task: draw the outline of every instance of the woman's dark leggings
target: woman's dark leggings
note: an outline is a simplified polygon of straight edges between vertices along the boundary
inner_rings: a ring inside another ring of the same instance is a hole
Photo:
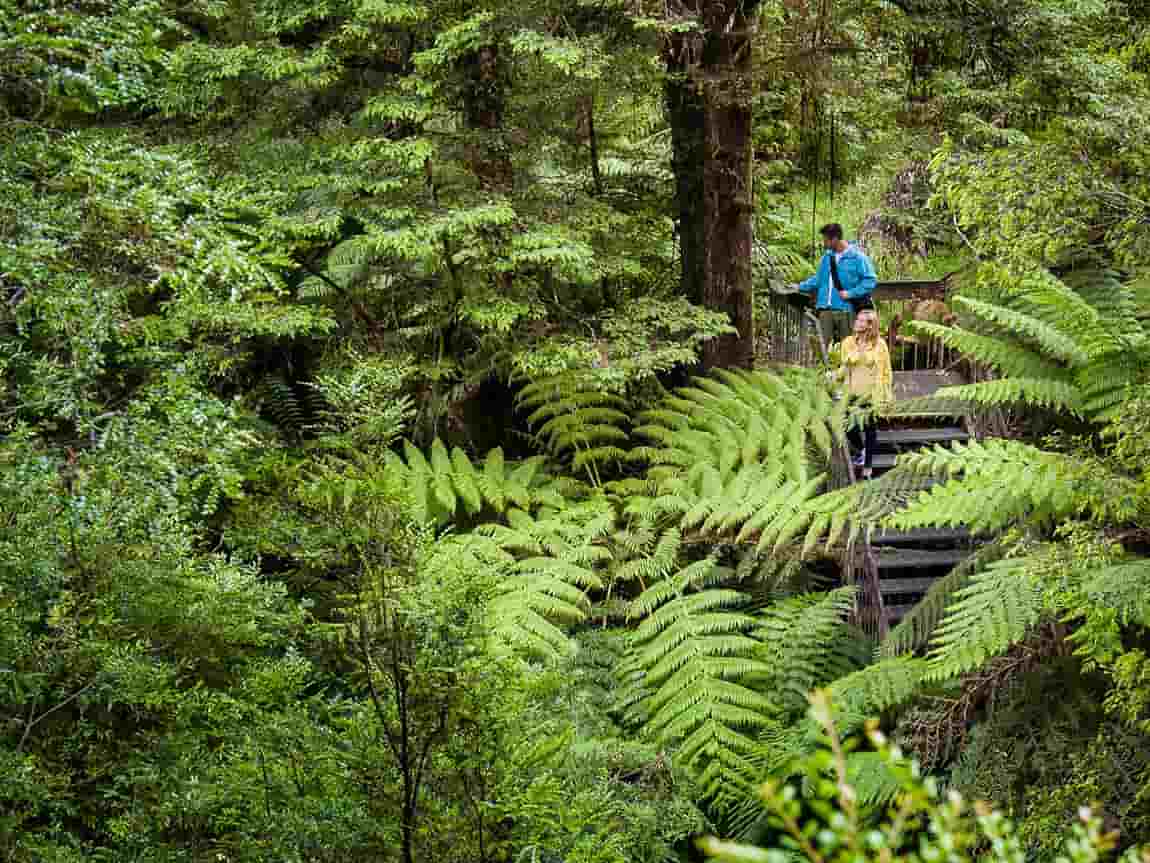
[[[877,424],[872,416],[861,427],[853,426],[848,430],[848,439],[854,451],[864,450],[864,468],[871,468],[873,455],[877,440]]]

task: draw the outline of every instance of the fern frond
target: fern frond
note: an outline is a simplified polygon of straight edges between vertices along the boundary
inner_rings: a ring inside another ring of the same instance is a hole
[[[485,459],[482,473],[478,474],[476,478],[476,483],[484,499],[498,512],[502,512],[508,500],[508,496],[505,487],[507,477],[505,469],[504,455],[501,448],[497,448],[490,451]],[[514,502],[521,507],[526,505],[526,501],[522,498]]]
[[[515,464],[505,463],[502,449],[489,452],[481,469],[458,447],[449,451],[441,440],[435,439],[427,457],[408,440],[403,443],[403,457],[388,456],[388,465],[396,483],[411,499],[415,518],[423,523],[429,521],[441,527],[466,514],[475,517],[485,512],[504,517],[513,506],[526,511],[537,510],[545,505],[562,505],[565,497],[560,490],[560,481],[541,470],[542,459],[538,458]]]
[[[927,660],[906,657],[881,661],[835,679],[827,689],[835,720],[836,730],[845,735],[854,733],[869,720],[894,707],[907,703],[917,694],[927,671]],[[821,724],[807,711],[796,721],[773,721],[765,725],[758,738],[758,749],[749,757],[758,775],[778,781],[794,778],[794,763],[824,744],[825,736]],[[744,835],[762,821],[755,797],[748,797],[734,807],[730,821],[735,830]],[[874,782],[866,792],[867,802],[878,805],[884,802],[882,776],[859,776],[860,781]],[[872,769],[864,757],[855,767],[860,771]]]
[[[768,667],[755,655],[760,643],[754,636],[757,619],[747,612],[751,604],[747,594],[722,586],[735,575],[708,558],[657,579],[632,603],[630,614],[643,620],[634,632],[630,664],[636,670],[634,706],[649,732],[665,743],[679,743],[679,752],[716,806],[725,806],[731,795],[737,797],[753,786],[755,776],[747,757],[755,748],[754,736],[774,709],[771,699],[747,683],[768,673]],[[667,553],[680,539],[670,533],[663,538]]]
[[[1137,625],[1144,627],[1150,626],[1150,560],[1142,559],[1125,560],[1087,573],[1082,578],[1081,592],[1094,606],[1113,611],[1123,626]],[[1074,614],[1078,609],[1070,609]]]
[[[1081,414],[1083,397],[1079,388],[1071,381],[1040,378],[1006,377],[970,384],[940,388],[934,395],[934,399],[994,407],[1009,405],[1026,405],[1052,410],[1061,410],[1075,414]]]
[[[967,526],[977,532],[993,534],[1021,521],[1037,526],[1088,514],[1103,518],[1137,493],[1129,479],[1115,474],[1101,463],[1049,452],[1017,441],[990,440],[947,448],[938,447],[904,456],[893,473],[947,478],[962,477],[960,482],[948,482],[931,487],[886,521],[889,526],[901,529],[930,526]]]
[[[492,636],[509,647],[534,655],[552,659],[572,648],[566,630],[585,621],[591,609],[590,593],[603,588],[605,571],[612,560],[611,551],[599,543],[613,525],[613,512],[601,502],[594,501],[589,504],[569,507],[548,518],[535,518],[520,510],[508,510],[506,525],[491,523],[480,528],[479,534],[489,537],[495,547],[512,562],[490,607]]]
[[[254,389],[255,396],[265,415],[286,432],[297,434],[304,429],[307,421],[306,411],[301,400],[290,383],[280,375],[268,374]]]
[[[431,456],[430,460],[432,484],[432,490],[439,503],[446,512],[451,513],[455,512],[458,499],[455,492],[452,474],[453,473],[451,459],[446,447],[440,439],[436,438],[433,442],[430,451]]]
[[[948,606],[956,594],[970,583],[972,573],[983,568],[1001,558],[1004,549],[998,544],[992,543],[979,549],[944,576],[933,582],[927,592],[887,635],[880,646],[880,656],[892,657],[915,652],[928,644],[939,622],[945,615]]]
[[[518,404],[532,411],[527,421],[538,428],[537,434],[551,453],[573,459],[577,469],[586,468],[594,475],[599,465],[625,460],[630,436],[626,430],[629,420],[626,400],[620,396],[604,389],[603,382],[583,369],[529,382],[519,393]]]
[[[419,522],[438,521],[444,517],[441,510],[435,505],[431,495],[434,479],[434,474],[430,465],[419,450],[411,442],[404,441],[405,466],[401,460],[392,464],[392,467],[406,468],[407,476],[407,488],[412,497],[414,505],[414,516]]]
[[[1041,353],[1014,342],[973,332],[959,327],[929,322],[915,322],[907,328],[944,344],[949,348],[998,370],[1008,376],[1041,380],[1069,380],[1069,370],[1063,365],[1048,359]]]
[[[762,644],[757,657],[772,670],[762,684],[765,690],[770,691],[779,706],[798,713],[805,710],[809,692],[836,678],[852,671],[865,662],[869,650],[862,652],[860,662],[859,637],[846,623],[854,607],[856,592],[855,587],[845,587],[829,593],[801,596],[775,604],[764,610],[756,634]]]
[[[882,660],[831,682],[827,689],[835,716],[836,727],[844,733],[849,733],[861,728],[866,721],[894,707],[904,704],[915,696],[930,670],[928,660],[907,656],[901,656]]]
[[[1066,320],[1060,317],[1051,323],[1018,310],[961,296],[954,299],[955,304],[973,313],[982,319],[996,325],[1007,334],[1024,337],[1033,343],[1044,354],[1069,365],[1080,365],[1088,362],[1089,354],[1073,336],[1063,330]]]
[[[1001,654],[1022,640],[1039,621],[1044,606],[1041,588],[1027,570],[1028,558],[1015,558],[997,562],[971,577],[971,583],[955,595],[955,601],[948,609],[946,616],[935,632],[929,657],[928,679],[937,681],[953,678],[977,668],[989,659]]]
[[[645,586],[649,583],[663,583],[677,565],[682,542],[681,532],[675,528],[669,528],[661,535],[653,550],[649,554],[642,550],[641,555],[620,565],[613,574],[613,579],[618,582],[629,583],[636,581]]]
[[[958,296],[954,303],[972,319],[968,323],[980,331],[925,322],[914,323],[913,328],[999,371],[998,380],[942,390],[936,396],[992,406],[1018,404],[1069,411],[1101,423],[1110,416],[1121,392],[1144,372],[1148,363],[1147,332],[1138,318],[1135,291],[1108,272],[1096,270],[1074,271],[1061,280],[1040,269],[1019,277],[1000,269],[992,269],[988,282],[1005,281],[1013,287],[1000,293],[1001,303]]]
[[[904,785],[902,778],[892,771],[886,757],[879,753],[871,752],[855,752],[849,754],[846,761],[847,781],[853,789],[859,803],[866,809],[880,808],[889,805],[902,792]]]

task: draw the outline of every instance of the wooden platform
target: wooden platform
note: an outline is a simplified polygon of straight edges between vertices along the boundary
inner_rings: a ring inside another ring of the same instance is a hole
[[[870,535],[871,546],[926,545],[936,543],[948,543],[965,542],[972,539],[970,533],[964,529],[958,528],[919,528],[904,531],[890,530],[879,530]]]
[[[962,385],[966,383],[962,375],[955,372],[924,370],[922,371],[897,371],[893,373],[893,382],[896,401],[904,401],[914,399],[930,398],[941,388]]]
[[[917,299],[931,299],[944,300],[947,294],[950,275],[940,279],[881,281],[877,282],[873,295],[876,301],[903,301]]]
[[[948,569],[956,565],[969,556],[969,552],[963,549],[930,550],[920,549],[885,549],[875,555],[879,569]]]
[[[877,442],[880,449],[897,451],[904,447],[918,447],[937,444],[961,443],[969,440],[969,433],[960,427],[940,427],[936,428],[901,428],[879,429]]]
[[[969,405],[959,401],[937,398],[936,393],[943,388],[962,385],[968,383],[959,373],[927,370],[923,371],[897,371],[893,373],[895,403],[884,412],[886,416],[892,418],[957,418],[968,414]]]

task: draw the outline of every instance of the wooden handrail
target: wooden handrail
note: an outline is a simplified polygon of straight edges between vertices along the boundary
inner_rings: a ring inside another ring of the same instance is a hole
[[[944,299],[949,288],[949,282],[956,273],[952,272],[938,279],[894,280],[878,280],[873,296],[876,300]],[[788,288],[774,288],[772,292],[787,298],[787,302],[800,309],[809,303],[809,296],[797,292],[789,285]]]

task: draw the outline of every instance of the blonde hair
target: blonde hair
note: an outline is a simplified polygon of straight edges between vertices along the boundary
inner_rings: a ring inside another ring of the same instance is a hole
[[[880,338],[880,325],[877,311],[873,309],[864,309],[857,313],[856,318],[860,318],[864,316],[869,316],[870,320],[865,331],[864,341],[872,345],[877,343]]]

